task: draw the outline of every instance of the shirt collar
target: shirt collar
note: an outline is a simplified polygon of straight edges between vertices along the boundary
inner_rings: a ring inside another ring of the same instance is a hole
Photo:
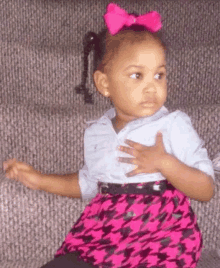
[[[140,125],[155,121],[170,113],[169,112],[168,109],[164,106],[162,106],[156,113],[150,116],[142,117],[134,120],[128,123],[128,125]],[[108,110],[100,119],[95,121],[95,122],[103,124],[103,123],[105,124],[110,121],[111,121],[111,119],[115,117],[116,113],[116,112],[115,108],[112,108]]]

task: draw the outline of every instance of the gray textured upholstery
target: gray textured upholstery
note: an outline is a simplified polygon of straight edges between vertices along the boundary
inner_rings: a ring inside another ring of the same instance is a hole
[[[97,118],[112,105],[96,92],[90,75],[87,85],[94,94],[95,105],[84,104],[82,95],[76,95],[73,87],[80,83],[81,73],[82,38],[87,31],[98,31],[104,26],[102,16],[109,1],[97,0],[0,0],[0,51],[1,55],[0,88],[0,131],[1,135],[0,162],[12,157],[29,163],[42,172],[63,174],[77,171],[83,164],[83,133],[86,126],[85,121]],[[206,0],[120,0],[119,4],[130,12],[142,13],[154,9],[160,12],[164,20],[164,39],[167,45],[168,77],[169,95],[166,106],[172,110],[178,108],[189,114],[195,127],[204,141],[211,159],[220,151],[220,29],[220,0]],[[29,189],[17,182],[6,179],[4,173],[0,170],[0,268],[37,268],[51,259],[67,233],[80,214],[86,204],[81,201]],[[198,221],[204,237],[204,249],[198,268],[220,268],[220,176],[216,174],[216,192],[214,198],[208,203],[192,201],[192,205],[198,216]]]

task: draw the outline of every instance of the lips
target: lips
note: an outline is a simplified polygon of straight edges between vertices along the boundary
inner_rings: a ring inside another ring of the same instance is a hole
[[[147,107],[153,107],[155,105],[156,101],[155,99],[151,98],[149,99],[148,99],[140,104],[142,105],[140,106]]]
[[[152,103],[156,103],[156,102],[155,98],[150,98],[146,100],[141,103],[141,104]]]
[[[142,104],[151,103],[155,103],[156,101],[152,99],[153,100],[148,100],[141,103]]]

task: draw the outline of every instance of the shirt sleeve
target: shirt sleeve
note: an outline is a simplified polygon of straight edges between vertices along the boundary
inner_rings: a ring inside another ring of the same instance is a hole
[[[204,148],[204,141],[200,139],[196,131],[192,125],[191,120],[188,115],[181,111],[177,111],[176,117],[174,119],[171,125],[170,134],[170,139],[172,151],[173,155],[188,166],[196,168],[200,170],[210,176],[214,179],[214,172],[212,162],[209,158],[206,148]]]
[[[79,184],[81,192],[82,199],[84,200],[88,200],[94,198],[98,192],[98,188],[97,181],[91,178],[89,174],[89,171],[86,165],[85,164],[81,170],[80,169],[78,174],[79,180]]]

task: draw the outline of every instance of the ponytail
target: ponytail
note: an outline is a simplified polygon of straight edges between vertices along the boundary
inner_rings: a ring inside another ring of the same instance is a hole
[[[99,39],[97,35],[93,32],[89,32],[85,35],[84,39],[83,44],[84,49],[83,50],[84,57],[83,55],[83,69],[81,81],[81,84],[75,88],[77,94],[84,94],[84,99],[85,103],[88,103],[93,104],[92,96],[93,95],[89,93],[89,89],[87,88],[86,87],[86,82],[88,74],[88,57],[90,53],[94,47],[96,49],[99,45]]]

